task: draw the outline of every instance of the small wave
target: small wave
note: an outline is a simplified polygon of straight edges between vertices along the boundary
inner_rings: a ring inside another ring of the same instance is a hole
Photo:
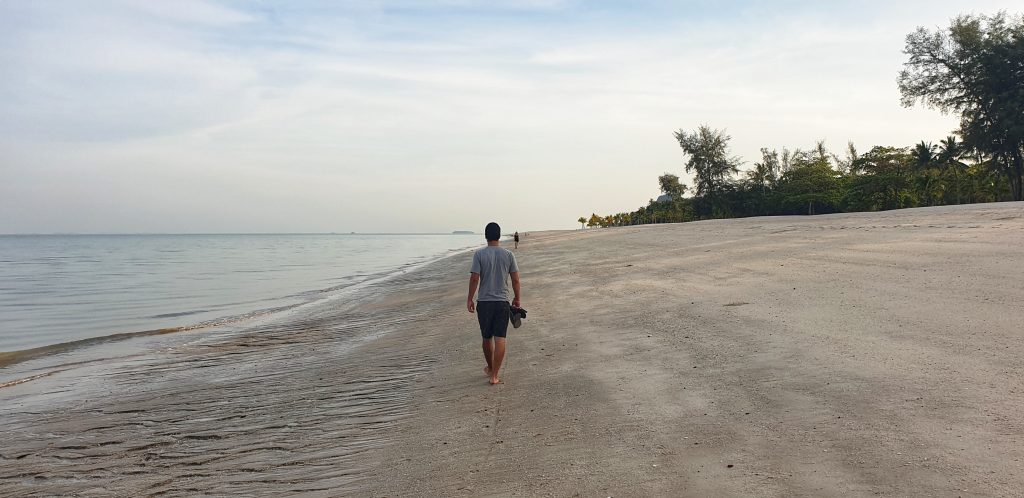
[[[35,380],[41,378],[49,376],[64,371],[62,370],[53,370],[27,377],[6,382],[0,382],[0,389],[10,387]]]
[[[298,304],[263,309],[204,321],[189,325],[134,332],[119,333],[44,346],[30,349],[7,352],[0,352],[0,368],[6,367],[32,359],[64,353],[83,348],[108,343],[181,332],[188,332],[230,325],[282,312],[300,306]],[[16,383],[26,382],[40,377],[36,376]],[[0,387],[7,387],[14,384],[0,384]]]
[[[154,315],[148,318],[154,319],[173,318],[192,315],[209,312],[211,310],[207,310],[198,310],[179,312]]]
[[[173,327],[137,332],[120,333],[104,336],[84,339],[28,349],[8,352],[0,352],[0,368],[6,367],[32,359],[66,352],[84,347],[132,338],[167,334],[187,330],[183,327]]]

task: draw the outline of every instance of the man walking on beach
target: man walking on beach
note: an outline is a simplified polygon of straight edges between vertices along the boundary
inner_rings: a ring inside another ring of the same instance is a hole
[[[500,247],[501,230],[497,223],[491,222],[485,228],[487,246],[475,252],[473,256],[467,301],[467,308],[470,313],[476,312],[483,340],[483,351],[486,363],[485,373],[490,377],[490,384],[494,385],[501,382],[498,374],[502,364],[506,348],[506,334],[511,315],[506,282],[506,276],[510,277],[514,295],[511,306],[520,308],[520,285],[519,272],[515,257],[511,251]],[[473,302],[476,293],[478,302]]]

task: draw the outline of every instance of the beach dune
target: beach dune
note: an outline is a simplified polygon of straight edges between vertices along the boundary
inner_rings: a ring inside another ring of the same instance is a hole
[[[464,307],[470,255],[457,255],[373,286],[359,297],[326,304],[249,331],[112,363],[92,364],[0,389],[0,495],[105,494],[177,496],[223,494],[339,496],[1015,496],[1024,486],[1024,202],[804,217],[773,217],[558,232],[530,232],[516,253],[522,271],[523,305],[530,312],[522,328],[511,330],[502,386],[487,385],[475,319]]]

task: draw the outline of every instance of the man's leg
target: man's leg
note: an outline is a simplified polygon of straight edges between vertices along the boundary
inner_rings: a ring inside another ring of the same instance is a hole
[[[490,376],[492,371],[492,363],[493,339],[489,338],[487,339],[483,339],[483,344],[482,346],[487,366],[485,367],[484,371],[486,375]]]
[[[494,337],[493,340],[494,344],[491,358],[488,364],[491,369],[490,372],[490,383],[493,385],[501,382],[498,374],[501,368],[506,349],[506,339],[503,337]]]
[[[493,342],[490,330],[493,323],[494,316],[494,309],[490,302],[477,302],[477,315],[483,339],[482,347],[485,360],[487,365],[484,370],[485,375],[491,376],[492,366]]]
[[[490,382],[492,385],[500,383],[499,373],[506,351],[506,335],[509,323],[511,310],[510,306],[508,302],[500,302],[494,306],[496,307],[491,328],[489,329],[494,341],[491,359],[491,377]]]

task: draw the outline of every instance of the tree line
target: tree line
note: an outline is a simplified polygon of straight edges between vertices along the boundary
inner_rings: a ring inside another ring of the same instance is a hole
[[[685,172],[693,174],[693,187],[683,185],[676,174],[666,173],[657,179],[663,195],[632,212],[580,217],[577,222],[590,227],[690,221],[713,218],[890,210],[902,208],[1024,199],[1024,16],[1010,16],[1002,12],[992,15],[966,15],[955,18],[948,29],[931,31],[921,27],[907,37],[905,52],[909,57],[897,79],[904,107],[919,104],[960,116],[960,126],[951,135],[934,142],[923,141],[908,147],[876,146],[861,154],[851,142],[841,154],[833,153],[821,140],[808,149],[761,149],[761,159],[748,171],[740,172],[741,160],[729,152],[730,137],[725,131],[703,126],[694,131],[680,130],[674,134],[685,156]]]

